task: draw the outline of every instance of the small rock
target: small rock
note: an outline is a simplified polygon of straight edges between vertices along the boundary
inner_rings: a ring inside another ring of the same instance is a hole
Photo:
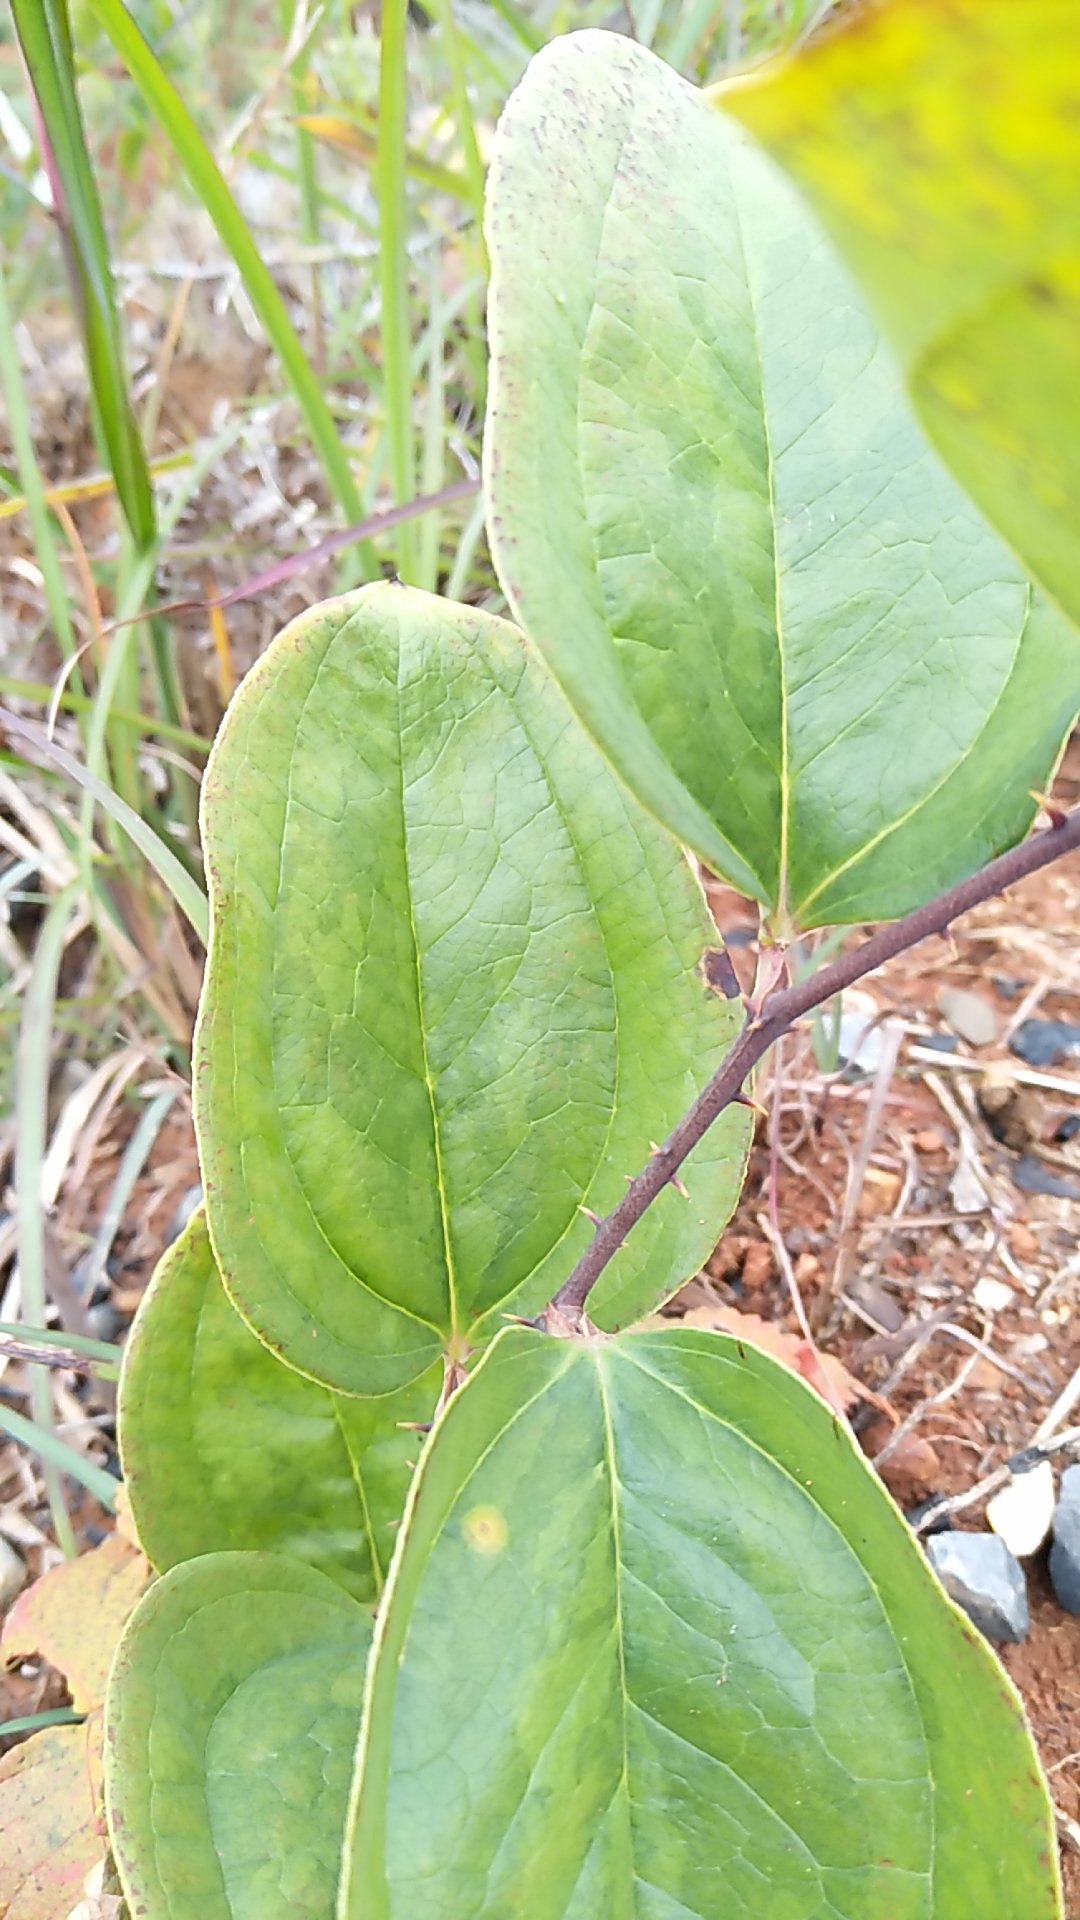
[[[1037,1552],[1049,1535],[1055,1511],[1055,1494],[1053,1470],[1049,1460],[1045,1459],[1027,1471],[1018,1473],[988,1501],[986,1512],[987,1520],[994,1532],[1019,1560]]]
[[[945,1150],[945,1142],[942,1136],[936,1129],[924,1128],[916,1132],[913,1137],[913,1144],[920,1153],[929,1154],[936,1154]]]
[[[1072,1113],[1063,1118],[1056,1128],[1053,1137],[1056,1142],[1066,1143],[1074,1138],[1080,1131],[1080,1114]]]
[[[871,1317],[880,1329],[888,1333],[896,1333],[904,1323],[905,1316],[901,1304],[877,1279],[859,1277],[852,1284],[849,1290],[852,1298],[856,1300]]]
[[[1062,1064],[1080,1056],[1080,1025],[1060,1020],[1029,1018],[1022,1023],[1010,1042],[1011,1051],[1031,1066],[1041,1068]]]
[[[1053,1520],[1053,1539],[1049,1559],[1049,1572],[1057,1599],[1065,1610],[1080,1615],[1080,1466],[1071,1466],[1062,1476],[1060,1496]]]
[[[0,1613],[4,1612],[13,1602],[25,1584],[28,1576],[25,1564],[10,1542],[0,1534]]]
[[[86,1312],[87,1331],[93,1338],[106,1342],[115,1342],[125,1323],[124,1318],[111,1301],[101,1301],[89,1307]]]
[[[837,1036],[837,1050],[839,1059],[847,1065],[870,1075],[876,1070],[884,1051],[884,1038],[881,1023],[877,1022],[878,1008],[868,997],[847,994],[844,998]]]
[[[1011,1251],[1017,1260],[1027,1262],[1033,1260],[1038,1252],[1038,1240],[1031,1228],[1025,1222],[1015,1221],[1008,1226],[1007,1235]]]
[[[945,987],[938,995],[939,1010],[953,1032],[970,1045],[978,1047],[993,1044],[999,1036],[999,1020],[994,1008],[978,993],[961,988]]]
[[[768,1283],[772,1276],[774,1260],[771,1248],[763,1242],[752,1242],[747,1249],[741,1271],[742,1285],[747,1292],[755,1292],[761,1289]]]
[[[989,1639],[998,1643],[1023,1641],[1027,1636],[1030,1624],[1025,1575],[1021,1565],[1001,1538],[994,1534],[948,1531],[931,1535],[925,1544],[929,1560],[947,1593],[965,1611],[975,1626]]]
[[[958,1053],[958,1042],[956,1036],[950,1033],[924,1033],[919,1036],[920,1044],[935,1051],[951,1054]]]
[[[185,1189],[177,1203],[165,1229],[165,1246],[171,1245],[185,1229],[194,1213],[202,1202],[203,1196],[202,1186],[197,1183]]]
[[[1042,1123],[1041,1107],[1031,1093],[997,1074],[987,1074],[976,1088],[976,1100],[981,1113],[995,1139],[1015,1152],[1022,1153],[1030,1148],[1032,1140],[1038,1136]]]
[[[991,1277],[983,1277],[978,1280],[972,1290],[972,1301],[986,1312],[1002,1312],[1015,1302],[1014,1290],[1006,1283]]]
[[[1011,1169],[1013,1182],[1021,1191],[1080,1201],[1080,1184],[1056,1173],[1032,1152],[1021,1156]]]

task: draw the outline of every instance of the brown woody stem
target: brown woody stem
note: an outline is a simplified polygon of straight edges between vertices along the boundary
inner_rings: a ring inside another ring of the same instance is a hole
[[[563,1319],[580,1317],[592,1287],[635,1225],[722,1112],[739,1098],[746,1079],[767,1050],[792,1024],[892,958],[935,934],[944,934],[955,918],[1080,846],[1080,812],[1078,808],[906,916],[877,930],[869,939],[796,985],[772,989],[749,1017],[719,1068],[660,1148],[654,1152],[611,1213],[599,1223],[592,1241],[555,1296],[551,1306]]]

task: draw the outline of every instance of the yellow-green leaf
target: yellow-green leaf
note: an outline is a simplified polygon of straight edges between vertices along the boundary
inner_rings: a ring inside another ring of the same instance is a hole
[[[864,284],[904,363],[914,402],[931,436],[960,479],[1038,579],[1073,616],[1080,617],[1080,196],[1080,8],[1066,0],[983,0],[891,0],[852,9],[798,54],[716,88],[713,99],[743,122],[799,182]]]

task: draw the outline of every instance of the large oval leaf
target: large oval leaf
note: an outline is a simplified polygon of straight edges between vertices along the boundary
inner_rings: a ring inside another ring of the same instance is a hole
[[[718,88],[716,102],[740,117],[798,179],[861,278],[900,353],[921,418],[956,473],[1050,592],[1080,622],[1080,279],[1080,116],[1080,9],[1065,0],[951,0],[946,8],[915,0],[852,9],[796,56]]]
[[[695,971],[711,929],[701,892],[677,850],[622,790],[514,629],[490,617],[390,584],[327,605],[288,628],[248,677],[225,722],[203,788],[213,931],[197,1040],[196,1105],[211,1238],[229,1292],[255,1331],[295,1368],[347,1392],[385,1393],[422,1373],[444,1347],[457,1354],[499,1328],[504,1311],[537,1312],[589,1239],[582,1206],[606,1212],[705,1079],[734,1033],[736,1016]],[[651,1212],[606,1275],[595,1309],[602,1324],[627,1323],[704,1259],[735,1199],[746,1135],[743,1115],[727,1114],[689,1163],[690,1205],[672,1190]]]
[[[736,128],[652,55],[621,37],[588,32],[558,42],[538,56],[504,114],[489,188],[492,372],[485,458],[492,551],[514,612],[541,648],[586,724],[638,795],[712,865],[773,908],[781,927],[898,915],[1022,835],[1080,696],[1080,644],[1052,609],[1034,603],[1026,580],[927,444],[854,285],[792,189]]]
[[[391,1555],[419,1441],[401,1424],[429,1422],[439,1398],[443,1374],[438,1366],[395,1395],[363,1400],[332,1392],[283,1365],[253,1334],[228,1300],[217,1270],[202,1213],[198,1213],[161,1261],[139,1310],[125,1353],[120,1393],[120,1433],[125,1482],[140,1540],[159,1571],[200,1555],[228,1549],[264,1549],[288,1554],[325,1572],[361,1601],[377,1599]]]
[[[511,1330],[496,1343],[443,1418],[420,1468],[377,1630],[345,1856],[348,1920],[597,1920],[973,1920],[1049,1920],[1058,1913],[1050,1807],[1017,1698],[992,1654],[939,1589],[905,1523],[830,1412],[784,1368],[725,1337],[687,1330],[584,1344]]]
[[[163,1920],[333,1920],[351,1753],[355,1744],[370,1623],[364,1611],[331,1580],[309,1568],[269,1554],[224,1553],[193,1560],[167,1574],[141,1601],[121,1641],[106,1703],[106,1798],[113,1849],[131,1912]]]

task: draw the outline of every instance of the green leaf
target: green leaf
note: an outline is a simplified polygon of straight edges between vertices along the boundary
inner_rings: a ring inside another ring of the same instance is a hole
[[[920,417],[954,471],[1046,588],[1080,621],[1080,533],[1075,506],[1080,490],[1080,127],[1075,106],[1080,80],[1080,9],[1051,0],[954,0],[940,8],[915,0],[851,10],[794,59],[757,71],[715,92],[716,102],[740,118],[796,177],[859,276],[899,352]]]
[[[361,1601],[378,1598],[421,1440],[400,1424],[430,1422],[440,1395],[441,1369],[435,1368],[398,1395],[363,1401],[330,1392],[285,1366],[259,1342],[230,1304],[214,1262],[203,1216],[199,1212],[161,1262],[140,1308],[125,1354],[120,1397],[120,1426],[125,1482],[141,1543],[159,1571],[205,1553],[228,1549],[265,1549],[285,1553],[326,1573]]]
[[[106,1800],[113,1850],[131,1911],[163,1920],[332,1920],[343,1822],[370,1628],[366,1613],[337,1585],[312,1569],[270,1554],[219,1553],[185,1563],[151,1588],[132,1617],[118,1651],[106,1705]]]
[[[442,1417],[419,1470],[376,1632],[346,1844],[343,1920],[587,1920],[788,1920],[1049,1920],[1058,1913],[1050,1805],[1016,1695],[988,1648],[942,1593],[904,1521],[829,1410],[783,1367],[726,1337],[688,1330],[575,1343],[508,1329]]]
[[[581,1207],[607,1212],[718,1061],[736,1029],[734,1008],[706,991],[696,965],[715,934],[687,863],[613,778],[514,629],[489,616],[389,584],[329,603],[288,628],[250,674],[225,723],[204,783],[204,831],[211,899],[211,945],[196,1047],[196,1102],[211,1238],[228,1292],[254,1330],[292,1366],[345,1392],[385,1393],[497,1332],[506,1312],[537,1313],[592,1234]],[[691,1200],[666,1192],[619,1254],[590,1303],[603,1325],[627,1324],[704,1260],[737,1194],[746,1137],[745,1114],[732,1110],[683,1169]]]
[[[1080,643],[1031,588],[926,443],[856,289],[791,188],[736,127],[650,54],[621,37],[588,32],[559,41],[537,58],[503,116],[489,187],[492,379],[486,446],[489,523],[496,565],[516,615],[542,650],[585,724],[641,799],[718,871],[774,909],[780,929],[899,915],[1022,835],[1080,697]]]

